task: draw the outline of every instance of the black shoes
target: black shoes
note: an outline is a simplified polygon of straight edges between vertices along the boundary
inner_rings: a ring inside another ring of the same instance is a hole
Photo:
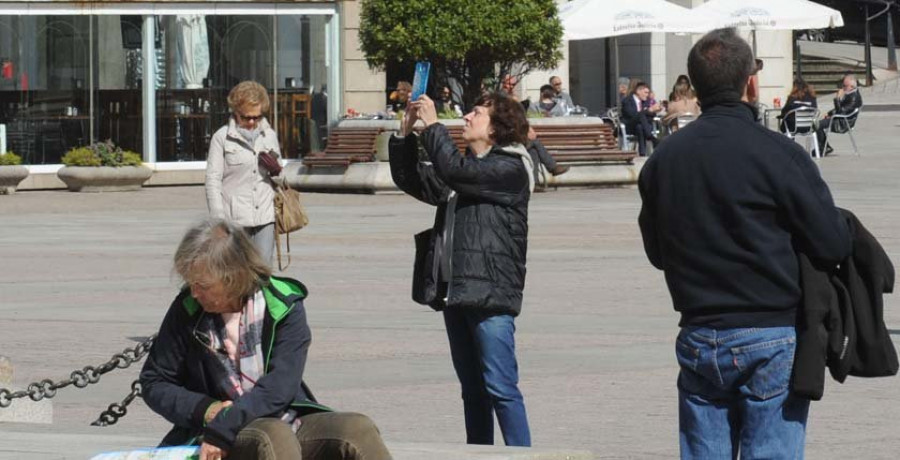
[[[825,148],[823,155],[826,156],[827,156],[833,152],[833,148],[829,145]]]
[[[556,176],[561,175],[569,171],[570,167],[571,166],[565,165],[557,165],[549,172],[554,176]]]

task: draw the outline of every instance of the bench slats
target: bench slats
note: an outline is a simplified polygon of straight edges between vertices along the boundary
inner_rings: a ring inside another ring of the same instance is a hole
[[[327,166],[348,166],[353,163],[374,161],[375,157],[377,136],[383,132],[383,128],[334,128],[329,136],[326,149],[320,152],[313,152],[303,158],[303,164],[308,167]]]

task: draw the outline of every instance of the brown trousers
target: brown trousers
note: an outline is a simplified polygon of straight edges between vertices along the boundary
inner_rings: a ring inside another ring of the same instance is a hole
[[[391,457],[373,421],[363,414],[343,412],[309,414],[302,418],[302,423],[295,436],[287,424],[275,418],[262,418],[255,420],[239,432],[233,449],[228,454],[227,460],[390,460]]]

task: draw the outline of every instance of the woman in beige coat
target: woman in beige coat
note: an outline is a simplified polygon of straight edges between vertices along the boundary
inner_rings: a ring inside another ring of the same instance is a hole
[[[273,202],[274,197],[273,180],[280,180],[275,171],[271,172],[260,164],[259,154],[272,153],[276,161],[281,155],[277,137],[264,116],[270,105],[268,94],[264,86],[252,81],[245,81],[234,87],[229,94],[228,101],[232,114],[227,124],[218,130],[211,139],[208,157],[205,183],[208,207],[212,217],[225,219],[244,228],[255,244],[266,262],[271,263],[274,249],[275,221]]]
[[[675,132],[678,128],[678,117],[682,115],[692,115],[696,117],[700,115],[701,109],[689,83],[685,82],[681,82],[676,84],[673,90],[672,98],[667,105],[667,112],[663,122],[670,132]]]

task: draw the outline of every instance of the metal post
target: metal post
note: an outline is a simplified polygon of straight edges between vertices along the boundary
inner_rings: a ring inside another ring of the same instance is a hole
[[[887,41],[888,63],[888,70],[896,71],[898,68],[897,64],[896,47],[893,24],[892,14],[889,9],[887,12]]]
[[[94,54],[93,41],[94,35],[93,26],[95,15],[88,15],[89,29],[88,39],[89,47],[89,58],[88,93],[89,131],[89,145],[95,142],[94,134],[95,132],[94,127],[95,113],[94,100],[95,96],[94,87]]]
[[[272,43],[273,49],[272,57],[273,61],[273,90],[274,100],[272,101],[273,109],[273,115],[272,126],[279,126],[279,118],[281,115],[279,112],[279,93],[278,88],[279,86],[278,71],[278,16],[276,12],[272,17],[273,23],[273,39]],[[281,133],[284,137],[287,133]],[[282,155],[286,154],[282,151]]]
[[[611,40],[608,38],[604,38],[604,62],[605,70],[604,74],[607,81],[606,102],[606,107],[609,108],[614,107],[618,104],[615,101],[618,89],[618,80],[612,76],[611,67],[611,59],[612,55],[611,50]]]
[[[864,7],[864,14],[866,19],[865,24],[865,58],[866,80],[866,86],[872,86],[873,82],[872,75],[871,44],[869,9],[868,3]]]
[[[794,55],[796,62],[796,72],[795,78],[802,79],[802,55],[798,37],[799,37],[799,33],[796,31],[792,31],[792,35],[794,51]]]
[[[142,54],[143,58],[142,81],[142,88],[143,116],[142,120],[143,142],[143,161],[150,163],[155,163],[157,158],[156,153],[156,103],[155,96],[156,77],[155,30],[155,19],[153,15],[143,15],[143,31]]]

